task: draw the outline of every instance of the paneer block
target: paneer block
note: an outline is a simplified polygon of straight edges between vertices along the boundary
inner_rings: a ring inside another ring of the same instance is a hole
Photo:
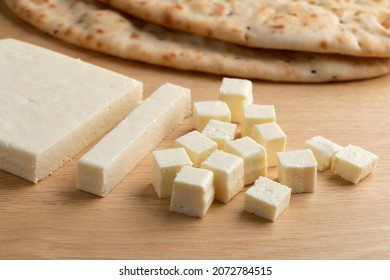
[[[272,122],[276,122],[276,116],[275,109],[274,105],[249,104],[244,107],[243,114],[243,119],[241,129],[241,135],[242,137],[246,136],[250,136],[253,129],[254,125]]]
[[[308,148],[304,150],[298,150],[282,152],[277,153],[278,159],[278,181],[282,184],[287,186],[291,188],[292,193],[308,193],[315,192],[316,187],[317,171],[317,163],[315,158],[313,154]]]
[[[264,147],[249,137],[247,136],[242,138],[229,142],[226,147],[225,151],[229,153],[234,154],[240,157],[244,160],[244,184],[247,185],[252,183],[261,176],[267,176],[267,155]]]
[[[143,90],[142,83],[130,78],[65,55],[27,43],[12,39],[0,39],[0,168],[8,172],[35,183],[47,177],[82,150],[115,126],[141,102]]]
[[[313,153],[313,154],[317,161],[317,167],[318,171],[323,171],[329,169],[331,165],[332,159],[334,154],[343,149],[343,147],[321,136],[316,136],[309,139],[305,142],[304,147],[310,149]]]
[[[193,107],[193,117],[196,131],[197,129],[200,133],[205,127],[210,119],[220,120],[226,122],[231,122],[231,114],[230,110],[228,106],[225,102],[219,101],[200,101],[198,102],[194,102]]]
[[[224,122],[212,119],[211,119],[201,133],[217,143],[218,147],[216,148],[223,150],[224,150],[228,142],[234,139],[237,125],[236,124]]]
[[[186,151],[190,158],[193,163],[193,167],[200,167],[201,163],[212,153],[217,149],[217,143],[199,132],[194,130],[176,139],[174,143],[174,147],[183,147]]]
[[[252,213],[258,216],[262,217],[271,221],[275,221],[286,208],[288,207],[290,199],[291,193],[291,189],[288,187],[271,180],[265,177],[261,177],[255,181],[255,184],[246,191],[245,196],[245,211]]]
[[[217,150],[209,156],[201,165],[201,169],[202,168],[212,171],[214,173],[214,177],[215,199],[221,202],[226,203],[228,202],[243,189],[244,185],[244,179],[243,160],[242,158],[232,154],[230,154],[220,150]]]
[[[192,166],[192,163],[184,148],[175,148],[171,149],[153,151],[152,184],[159,198],[170,198],[171,196],[174,179],[183,166]]]
[[[203,217],[209,209],[214,199],[214,195],[215,191],[213,185],[213,179],[214,175],[211,171],[199,168],[184,166],[177,175],[174,181],[170,206],[170,211],[171,211],[195,217]]]
[[[281,152],[285,151],[287,137],[286,135],[277,123],[273,122],[271,123],[259,124],[254,126],[250,137],[260,144],[266,149],[267,155],[267,166],[272,167],[277,165],[277,152]]]
[[[243,109],[245,105],[253,103],[253,97],[252,82],[249,80],[233,78],[228,78],[224,77],[222,81],[219,92],[219,100],[226,102],[230,109],[231,113],[231,121],[235,123],[241,123],[243,118]]]
[[[353,145],[349,145],[342,150],[336,153],[333,157],[331,168],[335,174],[340,176],[344,179],[355,184],[359,183],[362,180],[368,175],[373,172],[376,166],[378,160],[378,156],[360,147]]]
[[[82,157],[78,163],[77,188],[81,190],[95,194],[104,197],[142,160],[191,112],[191,93],[189,89],[168,83],[161,86],[136,108],[117,126],[107,134],[89,151]]]

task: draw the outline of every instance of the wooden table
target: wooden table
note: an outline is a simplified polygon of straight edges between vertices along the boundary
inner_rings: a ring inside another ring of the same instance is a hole
[[[316,193],[293,195],[289,207],[275,223],[244,212],[244,190],[226,205],[215,202],[204,219],[197,219],[169,212],[169,200],[158,199],[151,184],[151,155],[147,156],[115,189],[110,195],[103,199],[76,189],[76,163],[86,149],[53,175],[36,185],[0,170],[0,259],[390,259],[390,253],[390,96],[390,76],[355,82],[323,84],[286,84],[254,81],[254,103],[275,104],[277,121],[288,136],[287,150],[300,149],[306,139],[316,135],[322,135],[342,145],[356,144],[380,156],[376,171],[358,185],[350,185],[329,171],[318,173],[317,189]],[[194,101],[216,99],[222,76],[180,71],[119,59],[65,44],[36,30],[12,15],[1,0],[0,7],[0,38],[12,37],[39,45],[116,71],[144,82],[145,97],[163,83],[168,82],[191,88]],[[175,138],[193,129],[192,118],[187,118],[184,123],[168,136],[156,149],[172,147]],[[276,178],[276,168],[269,168],[269,177]]]

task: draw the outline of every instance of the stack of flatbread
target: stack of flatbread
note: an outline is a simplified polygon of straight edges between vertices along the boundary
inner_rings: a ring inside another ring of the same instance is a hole
[[[324,82],[371,78],[387,74],[390,70],[390,1],[372,0],[240,0],[98,0],[35,0],[4,0],[9,8],[18,16],[43,31],[66,42],[97,51],[128,59],[185,70],[192,70],[251,79],[259,79],[289,82]]]

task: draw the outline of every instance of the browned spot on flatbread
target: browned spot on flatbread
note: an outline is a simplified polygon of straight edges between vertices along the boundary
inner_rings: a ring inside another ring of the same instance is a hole
[[[285,28],[285,25],[281,24],[277,25],[274,25],[270,26],[270,28],[275,29],[279,29],[280,30]]]
[[[227,10],[227,9],[226,5],[222,4],[223,3],[220,3],[216,4],[215,8],[212,14],[214,16],[222,16],[226,14]]]
[[[390,17],[386,18],[381,22],[381,24],[384,28],[389,29],[390,27]]]
[[[342,44],[345,43],[345,37],[341,36],[337,36],[337,39],[338,43]]]
[[[175,53],[171,52],[170,52],[168,53],[167,53],[162,56],[163,60],[168,61],[166,62],[171,62],[177,58],[177,55]]]
[[[163,22],[168,25],[171,25],[173,22],[173,20],[171,12],[168,9],[165,14],[164,12],[164,15]]]
[[[97,30],[96,28],[96,33],[101,34],[103,34],[105,31],[103,29],[99,28]]]
[[[207,31],[207,36],[212,37],[214,33],[212,28],[208,28]]]
[[[136,33],[132,33],[130,36],[130,38],[135,39],[139,39],[141,37],[140,34]]]
[[[174,5],[169,7],[165,9],[164,16],[164,23],[170,25],[174,23],[174,16],[177,12],[177,10],[182,10],[183,8],[180,4],[176,4]]]
[[[66,29],[64,34],[66,35],[64,36],[70,36],[74,31],[73,32],[73,27],[70,27]]]
[[[86,41],[89,42],[87,41],[91,41],[95,40],[95,36],[93,34],[88,34],[86,37]]]
[[[284,63],[283,64],[284,71],[287,76],[292,77],[296,76],[295,70],[290,66],[288,65],[290,64]]]
[[[44,20],[47,16],[48,15],[44,12],[42,12],[38,14],[37,18],[37,22],[43,22]]]
[[[323,40],[322,41],[321,40],[319,44],[320,48],[321,48],[325,50],[329,48],[329,45],[327,41]]]

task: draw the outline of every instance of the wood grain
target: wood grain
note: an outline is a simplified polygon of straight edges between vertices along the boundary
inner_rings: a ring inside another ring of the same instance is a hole
[[[275,104],[278,122],[288,136],[287,149],[300,149],[306,139],[316,135],[322,135],[342,145],[355,144],[379,155],[379,162],[375,172],[358,185],[351,185],[328,171],[318,173],[317,191],[312,194],[293,195],[289,207],[276,222],[272,223],[243,211],[244,192],[246,188],[228,204],[214,203],[204,219],[196,219],[169,212],[169,200],[159,200],[151,184],[151,155],[147,156],[117,187],[110,195],[103,199],[76,189],[76,163],[86,149],[47,179],[36,185],[0,170],[0,259],[390,259],[390,136],[389,131],[390,75],[382,78],[363,81],[317,85],[303,84],[283,84],[254,81],[255,103]],[[0,6],[0,38],[13,37],[52,49],[116,71],[145,82],[145,97],[166,81],[191,88],[194,101],[216,99],[222,76],[180,71],[129,61],[125,61],[65,44],[34,29],[13,16],[1,1]],[[175,138],[193,129],[192,119],[188,118],[159,145],[157,149],[172,147]],[[269,176],[275,179],[276,169],[270,168]]]

